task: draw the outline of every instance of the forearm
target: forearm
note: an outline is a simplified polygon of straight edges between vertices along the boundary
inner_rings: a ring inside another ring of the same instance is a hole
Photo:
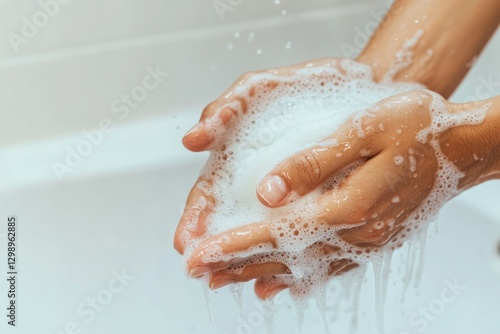
[[[468,71],[473,60],[481,51],[500,23],[500,0],[479,0],[475,1],[465,0],[396,0],[388,14],[375,33],[366,47],[358,58],[359,61],[367,63],[374,67],[375,77],[379,80],[390,70],[397,52],[401,50],[406,40],[413,38],[421,30],[423,34],[411,51],[413,55],[413,62],[394,76],[393,80],[418,82],[446,97],[454,91]]]

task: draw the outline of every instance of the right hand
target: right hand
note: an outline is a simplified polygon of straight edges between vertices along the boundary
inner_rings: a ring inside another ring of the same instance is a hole
[[[269,176],[279,176],[286,186],[288,195],[293,191],[303,196],[346,167],[357,161],[364,160],[363,164],[340,183],[337,188],[327,192],[318,198],[318,206],[323,213],[316,219],[320,231],[332,226],[331,233],[339,235],[342,240],[358,247],[382,247],[398,235],[399,239],[392,247],[399,246],[405,238],[405,222],[425,200],[434,186],[438,168],[435,149],[430,143],[430,139],[438,139],[447,158],[455,163],[466,173],[458,185],[461,190],[470,186],[491,167],[491,155],[486,151],[482,152],[470,144],[482,137],[482,131],[470,131],[476,126],[462,126],[446,129],[425,135],[425,142],[417,141],[417,134],[431,125],[430,103],[435,99],[447,108],[443,112],[453,114],[461,111],[462,106],[449,103],[438,95],[427,91],[415,91],[388,98],[378,103],[379,110],[372,112],[370,117],[363,117],[356,127],[350,120],[331,135],[341,144],[333,148],[313,147],[295,155],[270,172]],[[192,276],[212,272],[211,280],[214,288],[228,284],[257,278],[256,289],[259,296],[265,297],[287,287],[283,280],[272,276],[289,273],[288,268],[281,263],[262,261],[262,253],[243,260],[239,253],[258,245],[277,245],[268,225],[264,222],[242,227],[208,238],[197,246],[188,262]],[[333,260],[330,264],[332,275],[340,274],[358,265],[344,257],[336,245],[323,243],[324,233],[318,232],[318,241],[309,247],[320,247],[321,251],[314,252]],[[288,204],[287,194],[268,197],[265,191],[274,188],[267,185],[268,176],[263,180],[263,185],[258,191],[261,202],[270,208]],[[207,263],[202,260],[203,254],[216,243],[225,255],[229,254],[234,259],[228,262]],[[243,264],[245,268],[241,274],[228,273],[226,269]],[[484,162],[480,164],[470,160],[474,149]],[[306,167],[317,166],[318,173]],[[362,139],[358,134],[361,129],[364,134]],[[395,156],[401,157],[399,162],[395,162]],[[428,215],[433,213],[423,211],[422,215]],[[347,226],[340,229],[334,226]],[[328,256],[335,252],[334,258]]]

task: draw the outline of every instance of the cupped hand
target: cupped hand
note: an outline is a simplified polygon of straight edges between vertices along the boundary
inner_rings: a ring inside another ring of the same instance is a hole
[[[244,86],[251,80],[253,88],[258,88],[258,86],[267,85],[269,90],[273,89],[273,82],[258,80],[254,80],[258,76],[264,74],[270,74],[277,77],[286,77],[293,76],[297,71],[305,68],[324,67],[330,67],[335,68],[342,72],[345,72],[340,63],[344,61],[355,62],[349,59],[324,58],[324,59],[312,60],[294,65],[260,71],[248,72],[242,75],[223,93],[215,100],[205,107],[197,124],[185,134],[182,141],[185,147],[190,150],[196,152],[204,151],[210,149],[214,139],[223,135],[224,127],[230,126],[233,119],[246,113],[247,107],[247,94],[239,91],[240,87]],[[213,131],[210,125],[214,122],[220,122],[224,125],[221,132]],[[257,89],[250,89],[250,97],[253,97],[252,93]],[[366,67],[370,67],[366,64],[362,65]]]
[[[281,68],[245,73],[226,91],[214,101],[205,107],[199,121],[183,138],[183,143],[186,148],[195,152],[213,149],[214,143],[219,139],[223,138],[224,130],[230,126],[235,126],[235,122],[247,112],[248,98],[253,98],[256,91],[263,94],[262,85],[267,89],[263,91],[271,92],[274,88],[274,81],[263,80],[256,78],[260,75],[270,74],[277,77],[284,77],[293,76],[297,70],[316,67],[332,67],[344,72],[340,62],[345,61],[353,62],[351,60],[335,59],[319,59]],[[190,240],[203,236],[206,231],[205,219],[212,212],[216,204],[214,199],[207,190],[212,186],[213,181],[209,175],[198,179],[187,198],[186,204],[174,237],[174,247],[179,253],[184,254],[186,245]],[[245,86],[251,80],[251,87],[248,92],[241,92],[239,88]],[[217,142],[220,147],[225,143]],[[363,66],[369,67],[364,63]]]
[[[213,149],[215,140],[222,137],[225,127],[233,126],[247,109],[247,94],[238,93],[238,88],[245,85],[247,81],[252,80],[252,87],[248,95],[265,85],[268,90],[273,90],[272,83],[260,80],[254,80],[259,74],[270,74],[280,77],[293,76],[297,70],[314,67],[333,67],[344,73],[344,69],[339,65],[343,61],[353,62],[351,60],[333,59],[322,59],[280,68],[244,74],[225,92],[216,100],[208,105],[203,111],[199,122],[184,136],[183,141],[184,146],[194,152]],[[217,204],[209,191],[212,186],[213,180],[205,175],[197,180],[189,195],[174,237],[174,246],[179,253],[185,253],[187,245],[194,239],[203,237],[207,230],[205,221]],[[252,268],[260,272],[265,276],[272,273],[277,274],[289,272],[288,268],[280,263],[270,265],[261,265],[249,266],[235,281],[247,280],[259,276]],[[331,274],[342,271],[352,261],[342,261],[331,264]],[[191,269],[191,276],[198,276],[208,271],[208,267]],[[236,240],[232,243],[233,251],[237,250],[240,243],[241,249],[245,249],[245,244]],[[224,125],[218,131],[213,131],[212,123]],[[267,294],[265,289],[257,289],[258,294],[264,298]],[[260,282],[262,286],[270,284],[264,282]],[[213,288],[219,284],[212,284]]]
[[[262,204],[271,208],[287,205],[294,198],[305,195],[318,187],[326,187],[316,201],[317,210],[316,226],[309,226],[311,233],[332,225],[332,243],[327,243],[318,235],[318,241],[308,246],[322,249],[331,266],[330,275],[340,274],[357,266],[349,256],[343,257],[342,250],[335,244],[335,240],[352,245],[360,251],[382,247],[398,247],[420,220],[434,213],[439,200],[443,201],[456,194],[458,190],[470,186],[484,170],[485,164],[474,163],[477,157],[472,148],[479,138],[471,128],[483,120],[487,106],[467,111],[460,105],[450,103],[435,93],[423,89],[394,96],[379,102],[376,106],[355,115],[328,138],[334,144],[327,146],[318,144],[296,154],[280,164],[265,177],[257,187],[257,195]],[[270,224],[262,221],[206,238],[194,249],[188,261],[189,274],[194,277],[209,273],[212,289],[232,283],[256,279],[256,292],[262,298],[266,298],[287,287],[277,275],[290,275],[289,268],[268,255],[276,251],[278,242]],[[206,215],[205,209],[214,203],[195,204],[197,189],[188,201],[188,211],[182,218]],[[230,260],[210,263],[204,255],[216,245]],[[258,246],[269,248],[268,252],[242,256]],[[438,184],[451,189],[441,189],[449,194],[436,198],[441,193],[434,188]],[[436,178],[444,176],[452,179],[437,182]],[[448,174],[437,173],[444,168],[451,169]],[[333,183],[328,181],[339,175],[344,175]],[[457,184],[453,184],[452,176],[456,176]],[[407,225],[408,220],[413,222],[412,226]],[[243,269],[235,272],[234,267]]]

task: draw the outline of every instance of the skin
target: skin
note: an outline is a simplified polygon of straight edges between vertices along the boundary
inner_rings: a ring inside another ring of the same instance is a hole
[[[477,1],[457,0],[400,0],[395,2],[365,48],[356,60],[372,65],[377,79],[381,79],[393,64],[394,55],[400,49],[405,39],[414,37],[419,29],[423,30],[423,35],[413,49],[414,56],[412,64],[395,75],[395,81],[411,81],[421,83],[431,90],[437,92],[446,98],[450,96],[470,69],[474,59],[478,56],[500,23],[500,2],[496,0],[481,0]]]
[[[266,198],[263,184],[257,186],[257,196],[264,206],[273,207],[287,205],[291,190],[303,196],[319,185],[325,179],[361,158],[367,160],[335,191],[331,191],[318,199],[317,204],[322,213],[318,221],[325,224],[354,224],[364,221],[363,225],[339,231],[339,235],[348,242],[360,246],[383,246],[403,228],[402,223],[427,196],[435,182],[437,163],[431,147],[416,140],[416,134],[430,123],[428,105],[430,98],[422,105],[418,103],[422,95],[433,95],[427,91],[416,91],[382,100],[375,116],[361,119],[365,137],[360,139],[350,120],[330,135],[341,143],[340,147],[327,149],[312,145],[310,149],[293,156],[271,171],[268,176],[279,176],[286,186],[285,195],[271,201]],[[365,49],[357,60],[372,66],[376,80],[383,80],[393,63],[396,52],[421,29],[424,33],[412,50],[414,62],[395,74],[393,80],[418,82],[445,97],[451,94],[467,72],[474,57],[478,55],[500,22],[500,2],[495,0],[482,0],[478,2],[454,0],[430,1],[401,0],[395,3]],[[255,290],[260,299],[270,298],[288,286],[273,280],[274,275],[289,274],[288,268],[280,263],[257,263],[256,259],[239,257],[238,253],[256,245],[276,245],[266,222],[257,222],[207,239],[192,251],[188,263],[189,275],[195,278],[208,273],[213,290],[231,283],[256,279]],[[500,177],[500,140],[496,133],[500,127],[500,97],[488,100],[464,104],[453,104],[443,99],[449,114],[473,110],[491,102],[486,118],[480,125],[454,127],[436,136],[443,152],[465,175],[460,181],[459,188],[463,190],[485,181]],[[235,87],[252,77],[256,73],[247,73],[217,99],[205,108],[198,124],[182,139],[185,147],[196,152],[209,149],[219,133],[209,133],[205,126],[207,120],[217,117],[227,126],[234,126],[240,116],[233,108],[224,106],[237,104],[245,109],[245,98],[233,93]],[[210,188],[211,179],[200,179],[190,193],[174,239],[174,246],[182,254],[185,250],[186,240],[205,234],[205,220],[217,203],[197,186],[201,183]],[[207,263],[202,261],[203,253],[214,244],[219,245],[224,253],[234,258],[229,262]],[[340,260],[331,264],[330,276],[334,276],[356,267],[356,264]],[[417,177],[409,173],[409,149],[416,151]],[[273,74],[288,76],[305,63],[273,70]],[[378,221],[395,219],[395,229],[391,230],[373,228]],[[241,275],[231,274],[226,270],[244,260],[246,265]],[[314,66],[323,66],[330,59],[307,62]],[[387,171],[399,176],[396,181],[387,182]],[[396,165],[393,158],[400,154],[404,159],[402,165]],[[325,255],[332,251],[329,245],[312,245],[325,248]],[[199,206],[200,197],[205,198],[209,205]],[[195,229],[190,225],[195,217],[199,221]],[[318,176],[311,172],[311,165],[320,171]],[[368,156],[360,156],[360,151],[370,152]],[[399,203],[392,203],[395,197],[399,197]],[[383,132],[379,127],[380,122],[385,126]]]

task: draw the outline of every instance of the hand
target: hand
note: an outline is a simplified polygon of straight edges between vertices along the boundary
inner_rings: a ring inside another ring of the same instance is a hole
[[[334,243],[324,244],[320,239],[325,230],[330,230],[333,241],[344,242],[354,246],[359,250],[376,248],[382,246],[394,248],[401,244],[408,232],[434,213],[447,199],[475,183],[481,175],[485,175],[493,164],[486,144],[482,150],[475,144],[484,139],[484,128],[478,125],[450,127],[441,116],[446,115],[458,126],[467,114],[469,123],[479,124],[485,116],[489,105],[482,103],[475,108],[449,103],[437,94],[427,91],[416,91],[392,97],[382,101],[366,113],[347,122],[330,137],[340,143],[334,147],[314,146],[295,155],[278,166],[265,177],[257,189],[258,196],[264,206],[279,207],[287,204],[292,193],[304,195],[321,185],[327,180],[355,163],[360,165],[338,184],[317,199],[318,212],[317,225],[311,227],[312,233],[318,228],[318,241],[310,246],[326,250],[322,253],[333,268],[330,274],[335,275],[355,267],[356,263]],[[257,278],[256,291],[259,296],[265,298],[287,287],[285,276],[290,272],[284,264],[269,260],[277,241],[267,223],[258,223],[211,237],[204,241],[193,251],[188,263],[192,277],[211,272],[212,287],[216,288],[231,283]],[[203,262],[204,254],[218,244],[225,255],[230,256],[231,260],[217,263]],[[240,257],[242,252],[259,245],[271,247],[268,254],[258,254],[245,258]],[[460,169],[451,170],[452,179],[446,180],[446,174],[438,173],[440,167],[454,168],[450,160]],[[431,103],[444,109],[430,112]],[[448,190],[440,193],[436,186],[449,186]],[[425,203],[432,191],[433,206]],[[244,267],[241,273],[234,273],[233,267]],[[436,185],[436,177],[441,178]]]
[[[222,139],[224,128],[228,126],[234,126],[240,116],[246,112],[247,100],[246,94],[238,94],[238,87],[259,74],[268,73],[286,77],[294,74],[296,70],[316,66],[331,66],[343,71],[338,64],[342,59],[321,59],[291,66],[251,73],[244,74],[225,92],[216,100],[208,105],[203,111],[199,123],[192,128],[183,138],[183,143],[186,148],[195,152],[207,150],[214,146],[215,142]],[[185,208],[177,228],[174,239],[174,246],[179,253],[183,254],[187,243],[194,238],[202,237],[206,233],[205,219],[212,211],[216,201],[207,193],[206,189],[212,186],[212,180],[209,175],[197,180],[188,197]],[[273,88],[271,84],[257,81],[252,85],[256,88],[260,85],[267,84],[270,92]],[[218,130],[214,130],[213,124],[223,124]],[[217,143],[221,146],[225,143]]]
[[[214,101],[205,107],[202,113],[199,121],[192,129],[187,132],[182,141],[185,147],[194,152],[198,152],[208,150],[215,139],[221,136],[223,133],[215,131],[210,125],[210,123],[219,122],[223,123],[223,128],[230,125],[234,118],[246,112],[247,100],[246,94],[240,94],[237,89],[249,80],[255,79],[256,75],[268,73],[280,77],[286,77],[294,75],[297,70],[312,67],[320,67],[324,66],[336,68],[344,72],[338,64],[344,59],[327,58],[323,59],[313,60],[289,66],[279,68],[246,73],[240,76],[233,85]],[[259,86],[263,82],[257,81],[253,86]],[[270,83],[268,89],[273,90],[272,83]],[[348,62],[353,60],[346,59]],[[370,66],[365,64],[363,66]]]
[[[473,16],[469,6],[458,6],[462,9],[457,12],[454,0],[443,2],[431,16],[427,7],[436,5],[397,1],[391,9],[389,14],[358,60],[374,67],[376,79],[380,79],[394,63],[393,57],[401,49],[408,39],[412,39],[421,29],[425,35],[413,49],[414,59],[408,67],[397,73],[395,80],[418,82],[446,96],[452,92],[470,66],[466,66],[479,52],[498,25],[498,16],[493,9],[499,7],[499,2],[494,0],[485,1],[481,11],[474,10]],[[457,128],[447,130],[447,136],[455,139],[446,143],[442,150],[463,171],[468,171],[460,181],[460,186],[465,187],[499,176],[500,174],[491,170],[491,149],[492,145],[483,138],[492,137],[472,135],[465,136],[451,135],[462,131]],[[245,100],[233,93],[236,84],[205,109],[199,123],[183,139],[184,146],[194,151],[206,150],[219,135],[206,125],[213,120],[219,120],[225,125],[230,124],[237,114],[236,109],[245,109]],[[199,180],[189,195],[184,213],[177,229],[174,244],[179,253],[184,253],[186,244],[193,238],[201,238],[205,233],[204,221],[216,204],[204,189],[211,186],[212,181],[207,177]],[[386,175],[389,180],[378,192],[382,194],[384,188],[386,200],[392,196],[391,201],[403,201],[399,195],[388,195],[387,189],[410,189],[411,171],[410,152],[403,154],[404,164],[399,168],[405,173],[401,175],[390,172]],[[362,158],[366,162],[359,171],[363,175],[370,175],[369,166],[374,177],[382,168],[370,160],[387,163],[391,150],[387,148],[372,157],[373,152]],[[454,20],[463,18],[465,12],[470,19],[450,39],[435,38],[445,26]],[[277,202],[268,197],[273,194],[262,191],[259,199],[271,207],[286,204],[286,194]],[[290,181],[289,190],[296,186],[299,191],[306,193],[315,182],[315,177],[301,185],[299,181]],[[256,273],[286,272],[283,265],[277,264],[272,266],[255,267]],[[297,67],[289,67],[276,70],[275,74],[288,75]],[[350,177],[340,188],[355,187],[356,178]],[[472,153],[469,139],[486,144],[481,146]],[[420,197],[412,200],[415,206],[426,191],[426,186],[417,184],[420,189]],[[425,156],[425,150],[412,155],[420,169],[421,164],[420,155]],[[352,154],[333,162],[341,165],[356,155]],[[466,38],[470,45],[463,49],[464,37],[473,34],[473,38]],[[432,170],[432,157],[422,167]],[[450,59],[448,50],[462,50]],[[227,251],[239,251],[229,241]],[[233,103],[238,108],[222,108],[228,102]],[[265,223],[260,227],[253,228],[259,233],[265,230]],[[253,75],[247,73],[239,80],[245,80]],[[338,167],[325,168],[327,172],[335,171]],[[462,150],[470,151],[464,156],[459,155]],[[498,141],[492,140],[495,144],[498,151]],[[258,277],[257,273],[246,277]],[[489,131],[474,131],[483,134]],[[450,18],[450,7],[454,15]],[[352,194],[361,198],[363,194]],[[378,205],[378,210],[382,211],[382,205]],[[234,233],[236,242],[239,234]],[[243,236],[248,230],[242,229]],[[317,65],[323,61],[312,62]],[[417,24],[408,25],[409,21]],[[489,168],[490,173],[483,172]],[[265,290],[263,286],[258,292]]]
[[[212,148],[215,145],[222,145],[214,142],[223,138],[222,133],[212,131],[211,124],[216,123],[223,123],[222,132],[226,126],[233,126],[239,116],[244,113],[247,103],[245,98],[246,94],[237,94],[237,87],[249,79],[254,79],[254,74],[249,74],[244,75],[227,91],[218,99],[210,104],[204,109],[200,121],[183,139],[184,146],[193,151],[200,151]],[[207,190],[212,186],[213,180],[208,176],[203,176],[196,183],[188,197],[185,210],[182,216],[175,235],[174,245],[180,254],[185,253],[185,247],[194,239],[203,237],[206,232],[205,220],[212,211],[216,204],[213,197],[209,195]],[[315,66],[327,66],[334,67],[343,72],[342,67],[337,65],[343,60],[329,59],[324,59],[273,70],[263,71],[259,73],[269,73],[280,76],[286,76],[293,75],[296,70]],[[275,274],[286,273],[290,270],[280,262],[273,265],[251,266],[243,272],[239,279],[244,279],[245,275],[250,279],[257,275],[251,272],[252,268]],[[332,261],[329,271],[331,275],[337,274],[357,265],[349,261]],[[259,281],[256,286],[258,294],[263,298],[268,295],[267,290],[258,286],[270,285]],[[190,274],[197,276],[204,273],[198,270]],[[254,87],[264,84],[258,81],[254,83]],[[325,252],[332,252],[327,246],[320,246],[325,248]]]

